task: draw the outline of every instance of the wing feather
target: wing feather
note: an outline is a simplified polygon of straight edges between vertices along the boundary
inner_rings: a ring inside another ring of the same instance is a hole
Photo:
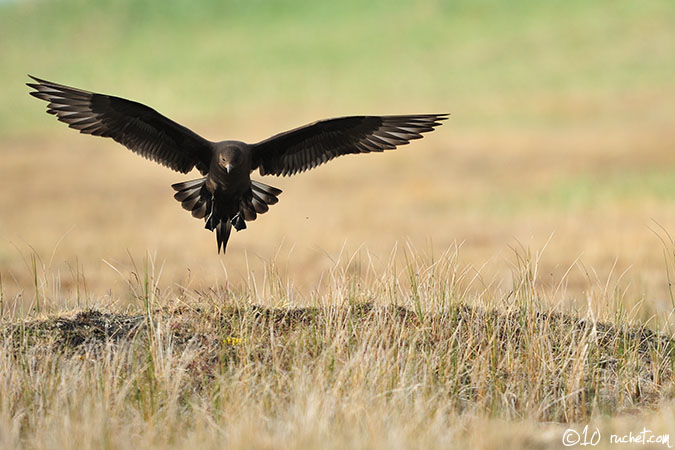
[[[292,175],[318,166],[336,157],[347,154],[358,153],[380,152],[408,144],[410,140],[422,138],[422,134],[433,130],[448,118],[448,114],[427,114],[421,115],[387,116],[354,116],[323,120],[282,133],[252,145],[253,168],[259,168],[260,175]]]
[[[29,75],[37,83],[26,83],[35,90],[29,93],[39,99],[49,102],[47,112],[56,116],[58,120],[67,124],[71,128],[78,130],[82,133],[111,138],[138,154],[179,172],[187,173],[196,166],[203,175],[207,172],[212,153],[210,142],[183,126],[169,119],[146,105],[121,98],[87,91],[43,80]]]

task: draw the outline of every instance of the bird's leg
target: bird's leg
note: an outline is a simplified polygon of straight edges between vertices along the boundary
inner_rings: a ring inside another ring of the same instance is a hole
[[[242,216],[241,212],[239,212],[231,219],[231,223],[234,228],[238,231],[245,229],[246,229],[246,226],[245,221]]]
[[[212,194],[211,199],[210,211],[208,216],[207,216],[205,229],[206,228],[212,231],[219,224],[214,224],[214,213],[215,195]]]

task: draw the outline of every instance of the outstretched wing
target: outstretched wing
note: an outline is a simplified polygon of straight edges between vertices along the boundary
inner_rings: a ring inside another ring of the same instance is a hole
[[[83,133],[111,138],[144,157],[177,171],[187,174],[195,165],[203,175],[208,171],[211,154],[211,143],[185,127],[171,120],[149,107],[139,103],[121,98],[87,91],[39,79],[28,75],[37,82],[26,84],[36,90],[29,93],[33,96],[49,103],[47,112],[56,116],[61,121]]]
[[[318,166],[340,155],[359,153],[379,152],[409,143],[410,140],[422,138],[422,133],[432,131],[443,120],[447,119],[448,114],[427,114],[423,115],[380,116],[357,116],[337,118],[319,121],[299,128],[282,133],[253,145],[251,149],[254,168],[258,167],[261,175],[292,175]]]

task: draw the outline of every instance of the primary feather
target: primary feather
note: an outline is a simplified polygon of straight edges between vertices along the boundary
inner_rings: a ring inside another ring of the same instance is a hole
[[[277,135],[252,145],[252,155],[255,167],[259,168],[261,175],[292,175],[318,166],[338,156],[355,153],[379,152],[407,144],[412,140],[421,138],[423,133],[431,131],[443,120],[447,119],[447,114],[426,114],[422,115],[379,116],[350,116],[319,121]]]
[[[49,102],[47,112],[56,116],[61,121],[82,133],[111,138],[144,157],[177,171],[187,173],[196,166],[204,175],[207,171],[211,156],[210,142],[183,126],[167,118],[151,108],[140,103],[113,96],[95,93],[39,79],[31,76],[38,83],[27,83],[36,90],[29,93],[35,97]]]

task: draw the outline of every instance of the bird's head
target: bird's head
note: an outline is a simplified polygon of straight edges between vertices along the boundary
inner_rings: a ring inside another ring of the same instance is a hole
[[[227,173],[231,173],[241,166],[243,158],[241,150],[235,146],[226,146],[219,152],[217,162],[220,167]]]

